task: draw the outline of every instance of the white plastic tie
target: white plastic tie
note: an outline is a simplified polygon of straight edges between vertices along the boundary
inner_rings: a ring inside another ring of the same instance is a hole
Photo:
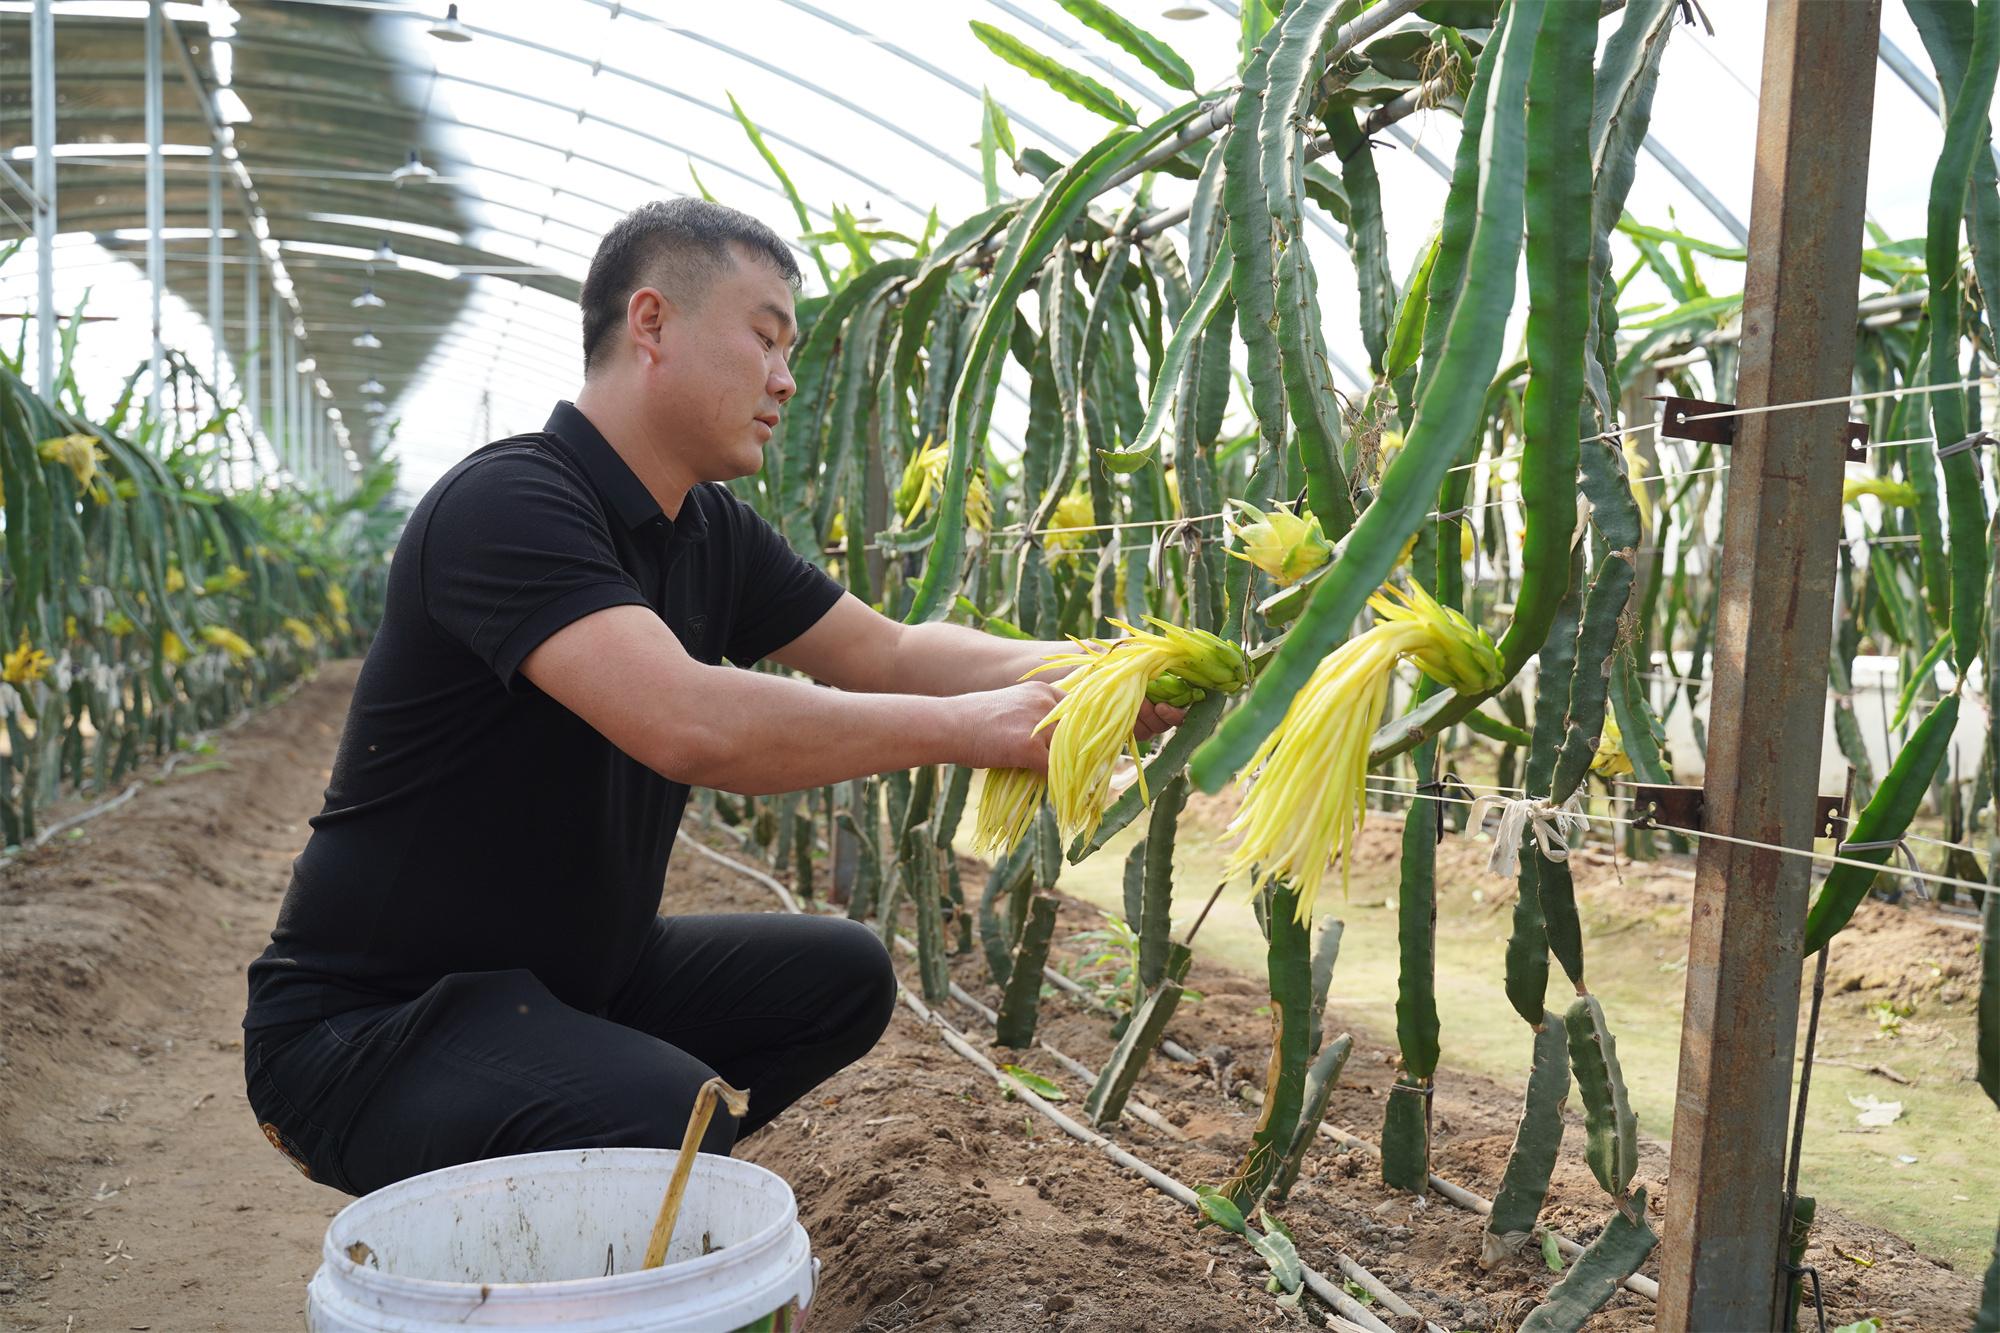
[[[1467,835],[1476,837],[1483,828],[1487,813],[1499,810],[1499,823],[1494,832],[1489,871],[1508,877],[1518,877],[1520,852],[1525,836],[1532,830],[1537,848],[1545,859],[1555,862],[1566,862],[1573,842],[1580,842],[1589,827],[1577,793],[1559,806],[1545,798],[1484,795],[1475,800],[1466,828]]]

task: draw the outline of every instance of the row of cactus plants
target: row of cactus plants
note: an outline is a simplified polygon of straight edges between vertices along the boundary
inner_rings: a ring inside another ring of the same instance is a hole
[[[170,354],[155,416],[135,372],[102,420],[89,420],[71,367],[77,342],[66,335],[51,402],[22,380],[22,347],[0,355],[0,636],[6,651],[0,667],[0,845],[29,845],[42,834],[51,804],[110,790],[134,769],[268,699],[326,658],[362,651],[379,619],[389,551],[399,526],[393,462],[373,464],[357,488],[341,499],[276,478],[226,491],[212,485],[235,458],[252,457],[254,444],[236,406],[223,405],[186,358]]]
[[[900,247],[839,233],[851,263],[825,265],[832,292],[801,302],[800,394],[747,497],[887,614],[912,621],[951,616],[1002,634],[1075,641],[1048,774],[900,774],[740,808],[759,840],[810,880],[820,843],[858,849],[849,910],[897,929],[899,904],[913,904],[923,990],[944,998],[947,953],[979,950],[1001,995],[1001,1042],[1031,1042],[1062,872],[1152,808],[1126,872],[1137,959],[1115,1052],[1087,1106],[1101,1124],[1114,1120],[1181,995],[1189,952],[1168,934],[1174,824],[1189,793],[1241,782],[1232,867],[1252,884],[1269,947],[1273,1053],[1254,1139],[1220,1194],[1240,1212],[1280,1202],[1348,1047],[1319,1030],[1339,929],[1318,917],[1320,887],[1376,803],[1404,804],[1396,1023],[1402,1066],[1381,1127],[1385,1182],[1418,1193],[1428,1186],[1440,1029],[1434,988],[1435,848],[1447,756],[1468,743],[1497,753],[1500,781],[1556,808],[1587,797],[1590,774],[1672,780],[1664,721],[1693,705],[1712,619],[1721,463],[1711,448],[1617,433],[1648,391],[1730,398],[1739,298],[1709,288],[1744,252],[1633,219],[1625,208],[1677,5],[1635,0],[1603,19],[1590,4],[1248,0],[1235,80],[1146,123],[1094,81],[1012,37],[988,45],[1117,126],[1070,163],[1016,148],[996,102],[981,109],[988,208]],[[1992,828],[1997,731],[1976,773],[1944,772],[1941,761],[1977,656],[1995,696],[1990,462],[1978,448],[1939,449],[1978,431],[1979,393],[1899,393],[1963,379],[1966,342],[1995,356],[1989,307],[2000,205],[1985,144],[2000,5],[1911,0],[1949,108],[1926,240],[1871,236],[1863,275],[1884,294],[1927,293],[1921,320],[1861,329],[1855,375],[1876,439],[1915,442],[1874,452],[1850,479],[1834,659],[1835,737],[1857,766],[1862,804],[1852,841],[1893,842],[1929,800],[1955,842]],[[1525,1328],[1578,1328],[1653,1249],[1633,1118],[1603,1004],[1590,990],[1575,888],[1544,823],[1520,853],[1505,990],[1528,1029],[1526,1099],[1482,1256],[1496,1264],[1537,1231],[1572,1089],[1584,1104],[1584,1156],[1611,1203],[1605,1227]],[[1406,282],[1389,273],[1372,128],[1389,102],[1416,89],[1463,120],[1444,213]],[[1351,398],[1333,388],[1307,229],[1317,211],[1351,254],[1372,384]],[[1874,773],[1845,684],[1863,650],[1903,659],[1894,763]],[[1196,86],[1167,46],[1090,0],[1063,5],[1190,95]],[[1814,902],[1808,948],[1824,947],[1877,877],[1871,868],[1841,867]],[[1150,175],[1113,211],[1109,192],[1142,168],[1194,182],[1182,237],[1154,226]],[[1994,895],[1988,895],[1980,1076],[2000,1096]],[[1020,450],[995,447],[992,410],[1010,359],[1029,384]],[[1130,722],[1147,697],[1187,707],[1186,721],[1148,754],[1130,751]],[[991,862],[975,901],[951,846],[971,803],[970,836]],[[1519,357],[1503,355],[1524,258],[1528,315]],[[1003,198],[995,163],[1006,156],[1033,182],[1028,198]],[[1565,1014],[1545,1006],[1552,957],[1576,994]],[[1387,771],[1414,782],[1414,796],[1380,797],[1366,778]],[[1671,298],[1649,309],[1624,299],[1640,275]],[[1964,855],[1945,869],[1969,880],[1997,875]],[[1516,678],[1536,664],[1533,716]]]

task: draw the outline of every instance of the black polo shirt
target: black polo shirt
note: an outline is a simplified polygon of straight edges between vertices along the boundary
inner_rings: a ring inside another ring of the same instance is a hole
[[[383,620],[361,670],[320,813],[294,870],[268,950],[249,968],[248,1028],[318,1018],[370,1003],[414,997],[447,973],[528,967],[565,1004],[598,1012],[630,972],[662,896],[663,876],[689,790],[632,759],[517,672],[525,656],[561,627],[608,606],[645,605],[658,613],[697,661],[748,666],[807,630],[841,597],[841,587],[796,554],[758,514],[718,483],[695,486],[674,520],[576,407],[562,402],[541,433],[501,440],[470,455],[435,484],[413,511],[392,559]],[[658,708],[690,707],[690,701],[661,698]]]

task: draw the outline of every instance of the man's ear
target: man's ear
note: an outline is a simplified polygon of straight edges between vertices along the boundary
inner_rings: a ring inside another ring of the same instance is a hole
[[[662,355],[664,329],[675,313],[671,301],[655,288],[642,286],[634,292],[628,302],[627,326],[634,343],[649,359],[656,360]]]

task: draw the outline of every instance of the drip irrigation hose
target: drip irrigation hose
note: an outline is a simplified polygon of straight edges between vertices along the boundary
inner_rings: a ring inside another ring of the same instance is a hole
[[[753,879],[774,891],[791,914],[805,914],[787,887],[772,876],[714,851],[695,839],[689,839],[688,844],[706,856]],[[1140,1104],[1135,1094],[1125,1108],[1136,1118],[1178,1141],[1186,1141],[1186,1134],[1147,1105]],[[1094,1083],[1098,1075],[1081,1062],[1063,1052],[1045,1039],[1038,1039],[1037,1045],[1071,1073],[1087,1083]],[[991,1026],[997,1027],[997,1014],[953,981],[948,989],[952,997],[975,1012]],[[898,933],[895,943],[906,953],[916,952],[916,946]]]
[[[1433,1173],[1428,1176],[1428,1184],[1451,1203],[1481,1216],[1490,1215],[1492,1202],[1474,1192]],[[1379,1157],[1380,1149],[1370,1141],[1326,1121],[1321,1121],[1318,1130],[1322,1137]],[[1085,989],[1053,969],[1044,968],[1045,978],[1058,987],[1096,1007],[1101,1007]],[[1635,1273],[1623,1281],[1624,1288],[1650,1300],[1658,1300],[1658,1282]],[[1558,1232],[1543,1226],[1542,1231],[1554,1237],[1558,1250],[1571,1260],[1583,1253],[1585,1246]],[[1162,1039],[1160,1050],[1178,1063],[1199,1064],[1200,1059],[1170,1040]],[[1241,1094],[1255,1105],[1262,1105],[1262,1090],[1247,1085]]]
[[[1429,1186],[1454,1205],[1480,1216],[1491,1215],[1492,1201],[1432,1172],[1428,1177]],[[778,893],[791,912],[800,911],[789,891],[775,878],[706,847],[697,840],[689,839],[690,845],[717,862],[735,869]],[[1378,1156],[1380,1151],[1374,1143],[1323,1120],[1318,1125],[1318,1134],[1342,1145]],[[1051,967],[1043,967],[1045,980],[1094,1008],[1105,1008],[1087,989]],[[1622,1280],[1621,1287],[1646,1299],[1657,1301],[1659,1289],[1657,1281],[1635,1273]],[[1584,1246],[1552,1228],[1542,1227],[1541,1231],[1553,1238],[1559,1252],[1572,1261],[1584,1252]],[[1180,1064],[1201,1064],[1201,1059],[1169,1038],[1162,1038],[1158,1050]],[[1262,1104],[1261,1090],[1245,1087],[1242,1095],[1254,1104]]]
[[[947,1047],[1010,1087],[1016,1096],[1075,1139],[1091,1147],[1191,1209],[1200,1212],[1199,1197],[1194,1190],[1064,1114],[1016,1078],[993,1063],[947,1021],[929,1009],[915,994],[899,984],[899,998],[924,1023],[937,1029]],[[1376,1333],[1395,1333],[1366,1308],[1324,1275],[1301,1261],[1303,1284],[1351,1325]],[[709,858],[775,891],[789,913],[804,914],[793,895],[774,877],[712,850],[694,838],[687,842]],[[1341,1268],[1370,1291],[1377,1300],[1392,1294],[1387,1287],[1352,1260],[1341,1255]],[[1389,1308],[1401,1317],[1410,1307],[1398,1298],[1403,1309]],[[1426,1321],[1428,1333],[1443,1333],[1442,1329]],[[1051,978],[1062,975],[1043,969]],[[1354,1274],[1367,1274],[1367,1281]]]
[[[998,1067],[943,1019],[928,1009],[914,993],[899,987],[899,998],[925,1023],[936,1028],[949,1048],[1012,1088],[1015,1095],[1075,1139],[1091,1147],[1200,1215],[1199,1197],[1194,1190],[1062,1113],[1016,1078]],[[1305,1287],[1354,1325],[1376,1333],[1395,1333],[1349,1294],[1301,1260],[1301,1274]]]

